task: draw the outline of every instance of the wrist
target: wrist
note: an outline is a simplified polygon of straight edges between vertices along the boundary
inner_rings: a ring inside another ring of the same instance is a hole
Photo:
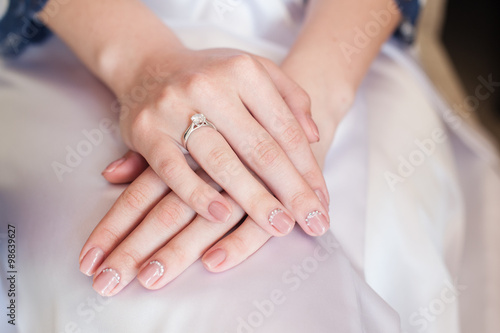
[[[347,112],[353,103],[357,87],[354,82],[343,69],[335,70],[331,67],[327,71],[327,67],[317,63],[307,57],[299,57],[291,53],[284,61],[281,67],[283,70],[288,75],[308,93],[311,99],[313,116],[320,117],[324,120],[340,121]]]
[[[155,45],[142,45],[136,48],[124,47],[119,44],[114,44],[106,45],[99,53],[97,57],[99,75],[106,84],[118,97],[133,93],[133,90],[142,90],[141,87],[147,89],[153,85],[153,82],[163,82],[166,75],[172,71],[172,64],[176,62],[180,54],[187,50],[178,40],[169,40],[168,42],[158,43]],[[125,56],[119,56],[122,54],[128,54]]]

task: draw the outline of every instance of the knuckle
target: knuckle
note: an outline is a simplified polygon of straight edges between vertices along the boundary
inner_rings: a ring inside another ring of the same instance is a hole
[[[100,235],[105,239],[107,244],[115,244],[119,242],[120,238],[118,230],[110,224],[105,224],[107,225],[102,225],[99,231]]]
[[[166,85],[160,90],[158,95],[158,99],[164,101],[168,101],[173,99],[176,98],[177,94],[177,93],[175,90],[174,86],[170,85]]]
[[[281,140],[282,140],[284,144],[286,149],[291,150],[296,150],[304,143],[305,137],[301,129],[296,125],[291,125],[286,127],[281,136]]]
[[[173,241],[169,243],[169,247],[168,250],[172,253],[172,257],[178,262],[186,262],[189,258],[188,259],[188,254],[186,250],[186,244],[179,244],[179,242]]]
[[[318,169],[320,168],[315,166],[313,167],[312,167],[306,171],[301,173],[303,179],[309,184],[313,184],[317,183],[319,179],[322,179],[322,174],[320,169]]]
[[[227,60],[230,68],[239,72],[243,72],[247,74],[257,73],[261,72],[261,68],[257,61],[254,57],[250,55],[245,53],[241,53],[233,56]]]
[[[308,193],[301,191],[294,193],[290,198],[290,205],[296,209],[303,208],[307,201],[308,201],[309,197]]]
[[[170,158],[169,158],[162,160],[159,164],[159,173],[163,178],[164,179],[168,180],[175,179],[181,176],[183,171],[182,170],[182,166],[179,162],[174,159]]]
[[[228,166],[231,163],[232,159],[231,155],[228,150],[224,147],[216,147],[211,150],[209,154],[210,158],[209,162],[211,166],[212,167],[217,170],[222,170]]]
[[[205,187],[206,186],[197,186],[191,193],[189,197],[189,202],[191,207],[192,206],[196,211],[196,207],[201,207],[205,206],[205,203],[209,201],[210,189]]]
[[[265,168],[271,167],[276,164],[279,159],[280,155],[280,151],[278,145],[272,141],[268,139],[263,139],[258,142],[255,146],[254,151],[254,157],[256,164],[262,167],[267,167]]]
[[[155,216],[156,214],[156,221],[159,231],[163,231],[166,229],[175,232],[177,232],[180,227],[182,223],[185,212],[180,202],[175,200],[163,205],[161,204],[157,206]]]
[[[237,66],[240,67],[254,66],[255,62],[254,58],[250,55],[246,53],[240,53],[230,57],[229,60],[232,64]]]
[[[138,139],[139,140],[150,130],[151,126],[151,117],[150,113],[146,110],[142,110],[136,115],[132,121],[131,126],[132,137],[134,137]]]
[[[262,207],[262,203],[265,202],[267,203],[272,202],[276,200],[277,199],[266,190],[262,188],[262,190],[255,193],[250,193],[252,194],[248,197],[250,198],[249,207],[248,211],[259,211]]]
[[[129,246],[122,248],[119,254],[120,260],[120,262],[124,264],[128,267],[138,268],[141,266],[142,262],[140,253],[132,247]]]
[[[156,100],[156,110],[168,110],[172,109],[174,105],[178,104],[179,96],[180,95],[176,88],[174,86],[168,85],[170,86],[165,86],[159,93]]]
[[[136,211],[140,211],[145,209],[148,204],[148,199],[150,196],[151,191],[147,185],[142,183],[136,183],[132,189],[131,187],[127,188],[123,194],[123,199],[127,207],[132,209]]]
[[[249,251],[249,247],[248,240],[241,235],[237,233],[233,233],[227,238],[226,242],[226,246],[230,247],[233,254],[237,256],[245,256],[245,254]]]
[[[191,73],[187,79],[185,89],[192,94],[207,93],[205,92],[210,91],[213,89],[213,85],[212,78],[208,74],[201,72],[194,72],[196,73]]]

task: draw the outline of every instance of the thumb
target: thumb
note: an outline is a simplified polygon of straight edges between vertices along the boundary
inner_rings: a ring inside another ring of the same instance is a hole
[[[136,179],[148,166],[147,162],[139,153],[129,150],[123,157],[111,163],[102,173],[105,179],[111,183],[116,184],[129,183]]]

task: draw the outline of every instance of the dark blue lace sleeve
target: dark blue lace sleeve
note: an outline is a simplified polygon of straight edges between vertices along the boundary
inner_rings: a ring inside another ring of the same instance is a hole
[[[416,32],[416,26],[418,17],[419,17],[421,5],[419,0],[395,0],[402,14],[402,21],[399,27],[395,32],[394,36],[404,42],[410,44],[414,41]]]
[[[36,19],[36,13],[42,9],[47,0],[11,0],[8,5],[8,9],[3,17],[0,21],[0,56],[7,57],[13,57],[21,53],[29,44],[39,42],[46,38],[51,33],[48,29]]]
[[[19,54],[31,43],[40,42],[50,35],[50,31],[36,19],[36,13],[40,11],[48,0],[10,0],[6,14],[0,20],[0,56],[9,57],[13,57]],[[420,11],[420,4],[419,0],[395,0],[402,14],[403,18],[401,23],[394,35],[402,41],[409,44],[413,42],[416,30],[415,28]]]

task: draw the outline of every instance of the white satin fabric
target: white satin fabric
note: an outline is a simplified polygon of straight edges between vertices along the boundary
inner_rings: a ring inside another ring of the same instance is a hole
[[[319,238],[306,237],[297,227],[290,236],[272,240],[240,266],[221,274],[208,274],[198,262],[162,290],[151,292],[144,289],[135,281],[114,298],[102,299],[91,289],[91,280],[78,271],[78,255],[86,237],[125,187],[109,185],[99,174],[106,165],[126,152],[115,126],[108,130],[110,123],[117,124],[112,95],[78,61],[56,38],[41,46],[33,47],[18,59],[0,62],[0,171],[0,215],[1,309],[7,302],[6,236],[8,223],[16,226],[16,292],[17,326],[8,325],[2,312],[1,332],[335,332],[441,332],[499,332],[500,269],[497,258],[500,214],[497,202],[500,192],[498,157],[489,143],[449,111],[408,53],[388,43],[371,68],[351,110],[339,128],[325,164],[325,173],[331,196],[332,231]],[[146,3],[192,48],[225,47],[241,48],[280,62],[297,32],[303,11],[302,1],[223,1],[181,0]],[[56,175],[53,162],[70,165],[67,173]],[[81,154],[66,161],[69,151]]]

